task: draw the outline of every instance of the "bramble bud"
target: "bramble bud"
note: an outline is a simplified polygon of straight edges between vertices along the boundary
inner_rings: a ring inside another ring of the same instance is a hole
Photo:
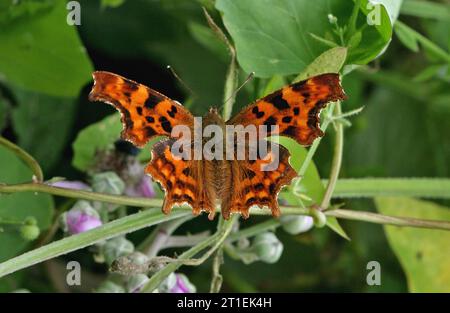
[[[156,194],[153,185],[152,179],[147,175],[143,175],[141,179],[137,184],[127,187],[125,191],[125,194],[129,196],[146,197],[151,198],[155,197]]]
[[[105,281],[97,288],[96,292],[99,293],[125,293],[125,289],[121,286],[113,282],[109,281]]]
[[[29,241],[35,240],[39,235],[40,234],[40,230],[38,226],[34,225],[29,225],[25,224],[20,227],[20,233],[22,238]]]
[[[125,184],[122,180],[116,173],[110,171],[106,172],[95,174],[92,179],[92,185],[93,191],[101,193],[114,194],[118,195],[122,194],[125,188]]]
[[[120,257],[133,253],[134,249],[134,244],[122,236],[120,236],[109,240],[101,247],[101,251],[104,257],[105,262],[110,266],[113,262],[113,261]]]
[[[189,280],[186,275],[179,273],[171,273],[161,284],[158,288],[159,292],[164,293],[196,293],[196,288]]]
[[[283,229],[284,230],[288,233],[294,235],[306,232],[310,230],[314,225],[314,223],[313,218],[309,216],[295,215],[287,215],[285,216],[281,216],[280,219],[281,224]]]
[[[64,231],[71,234],[78,234],[93,229],[102,225],[102,222],[98,213],[90,204],[88,201],[80,200],[74,205],[72,209],[62,215],[61,220],[63,227]]]
[[[138,274],[130,277],[127,283],[127,289],[129,293],[138,293],[146,283],[149,279],[147,276],[147,275],[142,274]]]
[[[254,252],[257,256],[260,261],[271,264],[276,263],[279,259],[282,253],[283,249],[283,245],[277,238],[274,233],[270,232],[265,232],[267,233],[262,233],[257,235],[254,239],[250,248],[250,250]]]

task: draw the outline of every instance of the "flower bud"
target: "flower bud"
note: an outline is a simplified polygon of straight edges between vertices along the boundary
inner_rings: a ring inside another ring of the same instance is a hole
[[[312,217],[308,216],[296,215],[286,215],[280,217],[280,221],[283,229],[284,230],[288,233],[294,235],[306,232],[310,230],[314,225],[314,221]]]
[[[64,231],[71,234],[78,234],[93,229],[102,225],[102,222],[97,211],[93,208],[88,201],[80,200],[74,205],[72,209],[62,215],[61,221],[62,221]]]
[[[328,14],[327,16],[330,24],[336,24],[338,20],[337,17],[332,14]]]
[[[142,274],[138,274],[130,277],[127,283],[127,289],[129,293],[138,293],[146,283],[149,279],[147,276],[147,275]]]
[[[139,182],[137,184],[130,186],[125,190],[125,194],[129,196],[154,198],[156,194],[153,186],[153,182],[149,175],[143,175]]]
[[[105,262],[110,266],[113,262],[113,261],[120,257],[133,253],[134,249],[134,244],[122,236],[121,236],[108,240],[101,248]]]
[[[276,263],[279,259],[282,253],[283,249],[283,245],[277,238],[274,233],[270,232],[267,232],[256,235],[254,239],[250,248],[251,252],[252,251],[258,256],[259,260],[269,264]]]
[[[96,292],[99,293],[125,293],[125,289],[121,286],[113,282],[109,281],[105,281],[97,288]]]
[[[186,275],[179,273],[171,273],[161,284],[158,288],[159,292],[166,293],[194,293],[196,292],[196,288],[189,280]]]
[[[92,187],[95,192],[111,194],[119,195],[122,194],[125,188],[125,184],[122,180],[116,173],[110,171],[108,172],[98,173],[93,176],[92,183]]]
[[[35,218],[33,217],[27,217],[24,222],[24,223],[20,228],[19,230],[22,237],[26,240],[30,241],[34,240],[39,236],[40,232],[40,230],[38,226],[37,227],[37,222]]]

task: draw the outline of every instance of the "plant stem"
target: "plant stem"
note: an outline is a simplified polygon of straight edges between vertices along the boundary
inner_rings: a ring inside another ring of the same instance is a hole
[[[224,221],[224,225],[221,231],[218,231],[214,234],[197,245],[186,251],[177,258],[181,261],[185,260],[187,261],[206,248],[212,245],[214,246],[209,250],[198,260],[203,261],[213,253],[215,252],[217,248],[221,245],[231,231],[234,223],[237,219],[237,216],[233,216],[233,217],[226,221]],[[183,265],[183,262],[174,262],[170,263],[161,270],[154,274],[149,280],[143,288],[141,292],[151,292],[157,288],[165,278],[167,278],[172,272],[176,271],[179,267]]]
[[[450,179],[428,178],[383,178],[345,179],[340,178],[337,183],[333,197],[338,198],[369,198],[381,196],[401,196],[412,197],[433,198],[450,199]]]
[[[44,261],[68,253],[91,245],[96,243],[119,235],[128,233],[166,221],[182,217],[191,214],[185,210],[175,209],[171,215],[165,215],[158,210],[147,210],[121,218],[89,231],[62,239],[28,252],[4,262],[0,264],[0,278],[8,274]]]
[[[42,182],[44,178],[42,170],[37,161],[29,154],[18,146],[3,137],[0,136],[0,145],[2,145],[18,156],[19,158],[23,160],[32,171],[35,177],[35,181]]]
[[[326,211],[324,213],[328,216],[333,216],[339,218],[362,221],[379,224],[401,226],[413,227],[420,228],[437,229],[444,230],[450,230],[450,222],[446,221],[429,220],[423,219],[418,219],[406,217],[402,217],[390,216],[369,212],[350,210],[336,209]]]
[[[279,220],[277,219],[268,219],[268,220],[246,228],[237,232],[233,233],[228,237],[227,242],[233,242],[238,240],[242,238],[246,238],[254,236],[262,232],[264,232],[270,230],[274,230],[281,225]]]
[[[339,173],[341,168],[343,151],[344,137],[344,128],[342,123],[335,123],[336,128],[335,139],[335,144],[331,171],[326,190],[320,206],[322,210],[327,210],[330,204],[331,198],[338,180]],[[342,115],[340,102],[337,102],[335,108],[335,116]]]

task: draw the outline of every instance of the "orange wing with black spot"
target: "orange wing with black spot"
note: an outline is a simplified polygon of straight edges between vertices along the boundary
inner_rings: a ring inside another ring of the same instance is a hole
[[[198,215],[203,211],[209,213],[209,218],[212,219],[215,213],[215,200],[217,199],[215,185],[215,170],[211,161],[202,160],[184,159],[182,154],[173,153],[172,149],[175,139],[168,139],[154,144],[152,151],[152,160],[146,167],[145,172],[151,175],[153,179],[159,182],[165,191],[165,198],[162,210],[166,214],[170,213],[172,207],[177,204],[182,204],[186,203],[192,207],[194,215]]]
[[[277,200],[278,194],[282,187],[289,184],[297,175],[296,171],[289,165],[289,152],[283,147],[275,143],[270,143],[273,145],[268,144],[266,154],[257,158],[256,160],[228,161],[230,175],[228,180],[224,184],[221,195],[222,199],[222,214],[225,219],[229,218],[231,213],[239,213],[245,218],[249,218],[249,210],[252,206],[267,207],[271,210],[273,216],[278,217],[280,212]],[[271,166],[270,170],[266,170],[267,166]]]
[[[245,108],[237,115],[226,124],[245,125],[253,124],[257,126],[264,125],[268,126],[268,136],[273,135],[284,135],[292,138],[302,145],[310,145],[317,137],[324,136],[319,126],[319,114],[321,109],[330,101],[344,100],[346,97],[340,83],[339,74],[331,73],[316,76],[287,86],[257,101]],[[270,126],[277,126],[275,131],[270,132]]]
[[[110,104],[116,108],[121,114],[121,118],[123,125],[122,138],[131,142],[137,146],[144,146],[152,137],[160,135],[170,136],[172,129],[175,125],[180,125],[193,126],[193,117],[190,112],[179,103],[170,99],[154,90],[143,85],[113,73],[102,71],[97,71],[93,73],[94,85],[89,95],[90,101],[102,101]]]

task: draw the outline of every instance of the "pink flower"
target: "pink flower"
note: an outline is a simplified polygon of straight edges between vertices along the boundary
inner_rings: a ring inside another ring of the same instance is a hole
[[[170,293],[190,293],[195,292],[195,288],[189,281],[185,275],[176,273],[175,275],[176,277],[175,285],[170,288]]]
[[[125,191],[125,194],[129,196],[154,198],[156,194],[152,183],[152,179],[147,175],[143,175],[142,179],[136,185],[128,187]]]
[[[51,183],[51,186],[69,189],[84,190],[90,189],[90,187],[86,184],[80,181],[56,181],[58,182]]]
[[[98,227],[102,225],[102,222],[98,216],[99,215],[91,215],[81,210],[71,210],[65,215],[66,220],[67,230],[70,234],[78,234]]]

